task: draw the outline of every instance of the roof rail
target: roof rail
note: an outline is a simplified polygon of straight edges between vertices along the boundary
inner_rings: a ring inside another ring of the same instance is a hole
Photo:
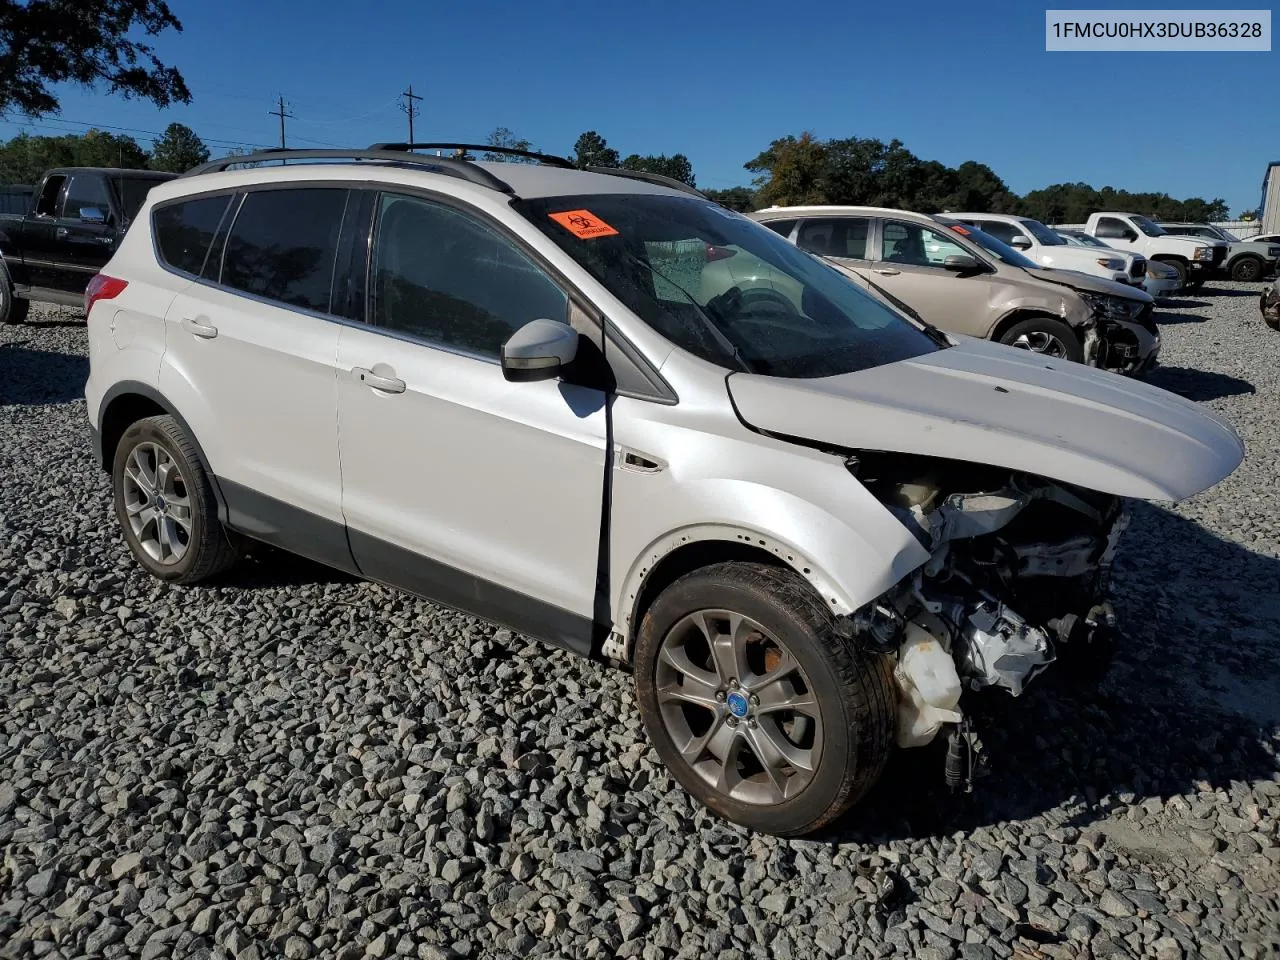
[[[181,175],[185,178],[220,171],[242,164],[292,160],[346,160],[417,166],[429,169],[511,195],[515,192],[510,185],[484,168],[460,159],[420,155],[397,150],[367,149],[309,149],[278,148],[256,153],[224,157],[196,167]]]
[[[566,158],[522,149],[480,144],[458,143],[378,143],[370,146],[369,150],[411,151],[421,149],[451,149],[465,153],[473,151],[524,157],[537,160],[548,165],[569,169],[576,169],[576,165]]]
[[[623,177],[647,182],[663,186],[706,199],[706,196],[695,188],[677,179],[654,173],[623,168],[595,166],[587,166],[585,170],[593,173]]]

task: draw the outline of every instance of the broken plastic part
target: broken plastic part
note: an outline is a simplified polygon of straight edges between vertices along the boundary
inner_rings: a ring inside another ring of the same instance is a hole
[[[957,723],[964,717],[957,707],[963,690],[953,657],[935,636],[917,623],[907,623],[895,675],[901,692],[898,710],[897,742],[900,747],[919,747],[930,742],[945,723]]]
[[[1044,631],[1029,624],[1006,606],[984,600],[968,611],[960,638],[960,658],[970,685],[976,689],[988,686],[998,686],[1007,689],[1014,696],[1019,696],[1029,681],[1055,659],[1052,643]]]

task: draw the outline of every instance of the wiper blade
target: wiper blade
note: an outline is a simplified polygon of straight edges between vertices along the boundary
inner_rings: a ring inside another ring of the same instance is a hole
[[[944,348],[950,347],[953,345],[942,330],[926,320],[916,311],[907,304],[868,278],[863,278],[866,283],[922,326],[923,330],[935,343]]]
[[[754,372],[752,367],[746,360],[737,346],[725,334],[716,320],[705,310],[698,303],[684,288],[649,263],[644,262],[624,246],[621,250],[633,265],[648,271],[666,282],[681,293],[694,309],[712,337],[723,350],[731,355],[744,372]]]

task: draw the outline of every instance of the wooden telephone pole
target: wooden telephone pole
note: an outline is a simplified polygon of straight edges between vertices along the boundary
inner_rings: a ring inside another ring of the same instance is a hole
[[[407,89],[400,95],[406,99],[400,108],[408,115],[408,141],[411,145],[414,141],[414,120],[416,116],[420,114],[420,108],[417,107],[414,101],[421,101],[424,97],[414,94],[412,84],[410,84]]]
[[[279,96],[277,109],[273,111],[268,111],[270,115],[278,116],[280,125],[280,149],[286,149],[285,122],[286,117],[292,117],[293,115],[286,112],[283,96]]]

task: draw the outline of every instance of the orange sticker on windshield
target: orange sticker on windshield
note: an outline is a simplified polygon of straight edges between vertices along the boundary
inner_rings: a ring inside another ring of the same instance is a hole
[[[552,219],[564,227],[580,239],[587,239],[617,235],[617,230],[585,209],[549,214]]]

